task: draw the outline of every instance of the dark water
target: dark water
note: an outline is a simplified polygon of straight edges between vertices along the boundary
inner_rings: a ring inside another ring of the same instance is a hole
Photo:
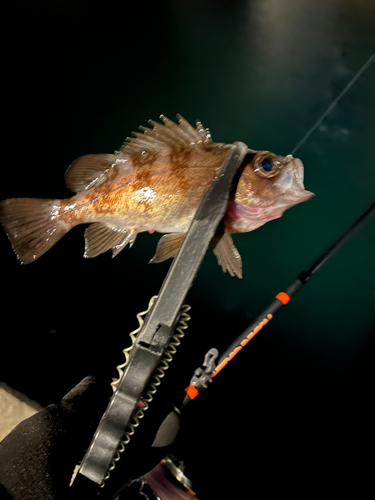
[[[113,152],[131,131],[164,113],[172,119],[177,112],[192,122],[199,117],[218,142],[244,141],[249,147],[288,154],[375,51],[375,2],[340,0],[310,2],[306,0],[208,1],[193,2],[187,0],[105,7],[91,2],[18,2],[9,13],[4,59],[5,83],[3,120],[6,128],[0,197],[68,197],[62,174],[75,158],[86,153]],[[233,498],[260,484],[267,490],[271,478],[278,477],[281,492],[297,488],[291,470],[306,473],[305,488],[323,474],[328,463],[343,462],[343,475],[363,439],[373,448],[375,329],[375,221],[374,217],[339,251],[217,379],[212,388],[189,409],[176,454],[187,463],[201,498]],[[112,377],[129,333],[136,325],[135,316],[158,290],[170,263],[147,265],[156,247],[157,235],[140,235],[133,249],[112,260],[109,254],[92,260],[83,259],[83,227],[77,227],[40,260],[29,266],[18,265],[5,235],[0,233],[3,301],[1,378],[44,404],[55,401],[89,372]],[[213,255],[208,254],[187,300],[193,307],[190,328],[176,362],[173,391],[183,390],[207,349],[213,346],[223,350],[238,334],[374,200],[375,63],[363,75],[297,153],[305,164],[305,184],[317,197],[252,233],[234,237],[244,263],[244,280],[240,281],[222,273]],[[311,458],[313,452],[321,457],[320,462]]]

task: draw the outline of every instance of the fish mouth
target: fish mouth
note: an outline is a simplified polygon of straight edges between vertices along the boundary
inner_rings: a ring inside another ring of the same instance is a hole
[[[274,185],[280,192],[280,203],[274,205],[274,208],[284,208],[286,209],[299,203],[307,201],[314,197],[315,194],[305,189],[304,182],[304,167],[302,161],[297,158],[292,158],[284,168],[282,174],[275,178]]]
[[[279,218],[283,215],[286,210],[298,204],[309,200],[315,196],[312,192],[306,190],[304,186],[304,167],[301,159],[294,159],[291,155],[280,159],[280,174],[268,180],[272,184],[267,198],[263,200],[261,192],[255,203],[238,202],[234,199],[228,206],[228,214],[235,222],[233,226],[235,232],[244,232],[251,231],[271,220]]]

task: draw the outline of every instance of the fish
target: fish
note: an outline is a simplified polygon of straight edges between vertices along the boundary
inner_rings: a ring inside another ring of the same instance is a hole
[[[179,114],[176,123],[161,114],[161,123],[149,120],[150,127],[139,127],[140,131],[127,138],[121,148],[112,154],[90,154],[79,157],[69,167],[65,174],[66,186],[76,194],[65,199],[10,198],[0,202],[0,222],[9,238],[17,258],[25,265],[38,259],[62,238],[69,230],[80,224],[90,224],[84,233],[85,243],[84,257],[93,258],[111,249],[115,257],[127,246],[132,247],[139,232],[164,233],[159,240],[155,255],[150,262],[159,263],[176,255],[205,194],[220,172],[233,145],[213,142],[210,131],[198,120],[195,128]],[[223,271],[233,276],[242,277],[242,260],[230,234],[251,232],[271,220],[281,217],[287,209],[312,198],[314,194],[304,189],[304,168],[301,160],[288,155],[284,157],[270,152],[248,149],[240,169],[241,173],[235,190],[232,194],[222,224],[222,230],[216,234],[212,241],[213,250]]]

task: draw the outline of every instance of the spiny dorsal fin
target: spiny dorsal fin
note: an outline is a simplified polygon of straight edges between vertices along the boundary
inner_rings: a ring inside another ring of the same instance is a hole
[[[128,138],[120,150],[113,154],[93,154],[80,157],[73,162],[66,172],[65,177],[66,183],[68,188],[77,193],[97,186],[108,179],[112,169],[120,163],[126,163],[130,155],[142,151],[160,151],[177,145],[184,146],[190,146],[212,142],[211,135],[208,129],[204,129],[200,121],[197,121],[197,127],[195,130],[181,115],[177,115],[178,121],[178,125],[163,115],[160,115],[164,125],[151,120],[149,122],[154,128],[138,127],[145,133],[133,132],[134,137]]]
[[[138,127],[145,133],[133,132],[134,137],[128,138],[122,147],[120,152],[124,154],[130,154],[141,151],[148,150],[158,151],[178,145],[185,146],[193,146],[197,144],[212,142],[211,135],[208,129],[204,129],[202,123],[197,120],[197,127],[195,130],[181,115],[177,115],[178,121],[178,125],[163,115],[159,116],[163,122],[163,124],[150,120],[149,122],[154,128]]]
[[[76,193],[90,189],[95,185],[96,186],[105,180],[112,167],[119,161],[120,157],[114,154],[93,154],[80,157],[71,164],[65,174],[65,179],[67,187]]]
[[[204,128],[202,124],[198,119],[196,122],[196,128],[201,135],[203,138],[204,136],[204,142],[212,142],[212,137],[209,128]]]
[[[128,243],[131,248],[137,236],[137,231],[133,229],[123,229],[100,223],[93,223],[85,230],[85,250],[84,257],[89,258],[93,258],[110,249],[112,249],[113,257],[115,257]]]

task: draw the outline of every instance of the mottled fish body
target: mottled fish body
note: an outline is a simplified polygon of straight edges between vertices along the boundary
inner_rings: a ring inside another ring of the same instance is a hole
[[[98,222],[112,224],[119,228],[136,230],[140,232],[153,230],[164,233],[179,231],[186,232],[189,225],[205,193],[220,172],[222,166],[231,146],[210,143],[197,148],[183,145],[179,147],[173,146],[168,150],[159,152],[153,151],[145,151],[135,152],[125,157],[121,155],[88,155],[75,161],[66,175],[70,182],[77,170],[91,163],[101,166],[105,173],[103,181],[97,180],[94,186],[63,202],[59,214],[68,223],[77,223]],[[72,189],[77,186],[68,181],[68,185]]]
[[[196,129],[180,116],[178,125],[162,115],[163,124],[152,122],[153,129],[140,127],[144,133],[135,133],[116,154],[87,155],[77,159],[66,172],[66,185],[77,194],[66,200],[48,200],[21,198],[9,199],[0,203],[0,219],[11,241],[14,251],[22,263],[30,263],[40,257],[74,226],[84,223],[91,223],[85,233],[85,257],[94,257],[110,249],[115,257],[128,243],[131,247],[138,233],[147,231],[152,232],[168,233],[160,239],[153,262],[160,262],[176,254],[204,195],[218,175],[232,146],[213,142],[209,131],[198,121]],[[313,194],[303,189],[303,164],[289,156],[284,158],[268,152],[254,152],[249,150],[235,196],[230,201],[224,221],[224,232],[214,239],[214,251],[223,269],[233,275],[242,276],[240,256],[231,239],[230,233],[248,232],[281,215],[289,207],[311,198]]]

